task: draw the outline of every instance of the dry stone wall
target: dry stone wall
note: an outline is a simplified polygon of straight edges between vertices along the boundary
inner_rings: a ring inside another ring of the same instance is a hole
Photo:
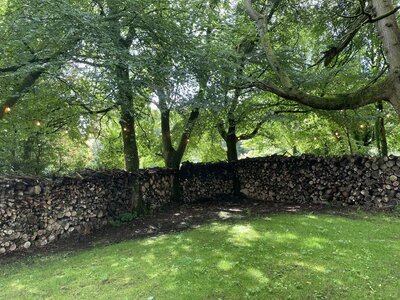
[[[371,157],[351,156],[325,158],[309,156],[295,157],[272,156],[264,158],[246,159],[234,163],[196,164],[185,163],[179,172],[166,169],[153,169],[143,170],[135,174],[121,171],[97,172],[80,172],[73,176],[58,178],[0,177],[0,254],[35,246],[42,246],[73,234],[85,235],[125,213],[132,211],[134,190],[139,191],[145,205],[149,209],[159,208],[171,201],[174,178],[178,178],[183,201],[188,203],[208,198],[215,199],[225,195],[234,195],[234,185],[239,184],[241,193],[251,198],[274,202],[307,203],[332,203],[340,205],[354,205],[380,207],[400,204],[400,158],[391,156],[381,159]]]
[[[187,203],[193,202],[205,199],[209,199],[216,198],[222,195],[231,195],[234,191],[233,184],[235,175],[236,165],[223,162],[211,164],[200,164],[184,163],[181,168],[179,174],[179,180],[182,192],[182,200]]]
[[[72,234],[86,235],[95,229],[105,225],[122,214],[132,211],[132,203],[135,183],[138,179],[144,203],[148,208],[153,209],[157,208],[168,202],[171,196],[171,189],[174,171],[157,169],[158,170],[145,170],[137,174],[120,171],[104,172],[92,172],[80,173],[70,177],[37,179],[29,177],[8,178],[0,177],[0,254],[34,246],[43,246],[60,238],[65,238]]]
[[[155,168],[141,171],[140,175],[141,174],[139,182],[141,191],[141,196],[144,203],[147,209],[153,210],[161,207],[170,202],[172,195],[172,189],[174,177],[177,172],[173,170],[167,169]]]
[[[356,205],[380,207],[400,204],[400,158],[392,156],[383,158],[355,156],[331,157],[325,157],[303,156],[299,157],[273,156],[264,158],[245,159],[231,164],[222,163],[209,165],[203,164],[198,165],[194,164],[183,166],[183,193],[185,201],[194,201],[209,197],[213,198],[220,194],[234,194],[232,181],[235,176],[240,184],[241,193],[251,198],[265,201],[278,202],[305,203],[330,203],[342,205]]]
[[[266,158],[244,160],[237,163],[237,168],[241,184],[241,191],[246,195],[253,198],[277,202],[310,203],[334,203],[343,205],[358,205],[379,207],[396,204],[400,199],[400,158],[392,156],[381,159],[373,157],[349,156],[325,158],[308,156],[294,157],[273,156]]]

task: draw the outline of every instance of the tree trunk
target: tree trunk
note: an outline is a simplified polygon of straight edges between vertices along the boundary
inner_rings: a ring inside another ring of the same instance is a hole
[[[186,122],[185,128],[180,138],[179,146],[175,149],[172,142],[172,137],[170,125],[170,110],[167,106],[167,96],[165,92],[158,90],[157,94],[159,98],[159,102],[161,114],[161,116],[162,148],[163,146],[162,152],[164,161],[166,167],[178,170],[185,152],[192,132],[197,120],[199,116],[199,109],[193,109],[190,114]]]
[[[388,156],[388,146],[386,136],[386,132],[385,128],[384,117],[383,116],[379,116],[376,121],[376,126],[375,131],[376,129],[376,135],[377,145],[379,152],[380,156]],[[383,105],[384,104],[380,103],[377,106],[378,110],[382,113],[383,113]]]
[[[125,169],[131,172],[139,170],[139,160],[137,144],[136,138],[135,127],[135,118],[131,115],[129,111],[121,109],[121,118],[120,123],[122,132],[123,142],[123,148],[125,164]]]
[[[139,170],[139,159],[136,139],[135,128],[135,119],[132,110],[128,107],[124,105],[121,105],[121,118],[120,123],[122,132],[124,152],[125,165],[126,171],[133,172]],[[144,207],[140,187],[139,178],[135,176],[132,183],[132,191],[131,210],[140,213],[144,213]],[[124,104],[130,104],[128,102]]]
[[[129,78],[129,71],[127,67],[121,65],[117,67],[118,95],[118,100],[120,104],[121,115],[120,122],[123,140],[124,151],[125,167],[127,171],[135,171],[139,169],[139,158],[136,137],[135,126],[135,122],[133,93],[131,85]]]
[[[383,117],[379,117],[377,121],[377,134],[378,132],[377,140],[378,146],[380,153],[381,156],[388,156],[388,146],[387,142],[386,133],[384,122],[384,118]]]
[[[352,144],[351,139],[350,133],[348,128],[346,127],[348,126],[344,126],[345,133],[346,135],[347,141],[349,148],[350,155],[353,155],[354,153]]]
[[[236,134],[228,134],[225,141],[226,142],[227,150],[227,156],[228,162],[234,162],[238,160],[237,143],[238,140]]]
[[[118,91],[117,95],[120,106],[120,111],[121,115],[120,119],[120,123],[123,141],[123,148],[125,164],[125,169],[130,172],[138,171],[139,167],[139,159],[136,136],[135,125],[134,98],[131,84],[129,76],[129,70],[127,66],[122,65],[118,65],[116,69],[116,75]],[[144,207],[141,194],[139,178],[135,176],[132,183],[132,191],[131,210],[140,213],[144,212]]]
[[[344,94],[328,96],[319,96],[308,94],[292,84],[291,78],[279,61],[276,56],[269,37],[268,26],[268,19],[266,15],[261,14],[255,10],[252,4],[252,0],[243,0],[244,6],[249,16],[257,24],[257,28],[261,43],[267,59],[270,66],[280,81],[280,85],[265,81],[255,81],[250,85],[269,92],[288,100],[303,104],[316,109],[333,110],[353,109],[381,101],[390,101],[400,116],[400,33],[395,15],[387,13],[394,12],[391,0],[369,0],[373,6],[376,16],[375,22],[380,35],[391,71],[388,77],[380,81],[362,88],[357,91]],[[380,19],[383,15],[385,18]]]
[[[162,144],[162,153],[165,165],[168,168],[174,168],[174,164],[173,161],[175,149],[173,148],[172,141],[170,126],[170,110],[165,107],[161,107],[161,122]],[[162,100],[160,100],[161,104]],[[163,106],[165,105],[160,105]]]
[[[185,128],[181,136],[179,144],[177,149],[174,148],[172,141],[172,137],[170,123],[170,110],[167,104],[167,94],[160,88],[157,92],[159,100],[159,106],[161,113],[161,123],[162,145],[162,153],[165,165],[168,168],[179,170],[190,136],[199,116],[199,109],[193,109],[190,114],[189,118],[187,119]],[[178,202],[181,200],[181,194],[179,177],[175,176],[173,181],[171,201]]]
[[[394,89],[392,90],[392,94],[389,100],[395,109],[398,115],[400,115],[400,32],[396,16],[393,12],[391,15],[376,21],[376,27],[383,45],[383,47],[390,70],[390,75],[393,80]],[[374,17],[378,18],[394,11],[393,0],[371,0],[374,12]]]
[[[241,191],[241,185],[239,177],[237,173],[236,165],[234,163],[238,161],[237,145],[238,139],[236,133],[236,124],[232,114],[228,119],[230,125],[229,126],[228,132],[227,132],[225,140],[227,148],[227,158],[229,163],[234,164],[233,173],[233,191],[235,196],[240,196],[241,194],[240,189]]]

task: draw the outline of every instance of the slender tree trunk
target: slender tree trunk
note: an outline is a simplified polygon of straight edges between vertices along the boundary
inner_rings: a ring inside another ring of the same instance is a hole
[[[383,117],[379,117],[377,121],[377,128],[378,136],[377,140],[378,144],[378,147],[380,151],[380,155],[383,156],[388,156],[388,146],[387,142],[385,126]]]
[[[166,108],[162,108],[161,111],[161,121],[162,143],[162,153],[165,165],[168,168],[174,168],[173,163],[173,159],[175,150],[172,145],[172,140],[170,126],[170,110]]]
[[[238,161],[237,145],[238,139],[236,133],[236,127],[235,120],[229,117],[229,121],[230,125],[227,133],[225,136],[225,140],[227,148],[227,155],[228,163],[233,164]],[[236,168],[233,168],[233,189],[234,195],[238,196],[240,195],[241,185],[239,177]]]
[[[379,152],[380,156],[387,156],[388,154],[388,146],[387,142],[385,125],[384,118],[383,116],[379,116],[376,121],[376,126],[375,131],[376,129],[376,135],[377,145]],[[383,105],[382,103],[378,103],[377,108],[382,114],[383,112]]]
[[[238,161],[237,142],[238,140],[236,134],[230,134],[229,132],[226,138],[227,153],[228,163],[234,164]],[[233,170],[234,174],[233,175],[233,189],[234,195],[238,196],[240,195],[241,185],[239,177],[237,173],[236,166]]]
[[[115,79],[117,83],[117,101],[120,107],[120,123],[123,142],[123,150],[126,170],[132,172],[139,170],[139,157],[136,136],[134,102],[134,95],[129,73],[129,66],[123,62],[125,57],[130,57],[129,51],[133,40],[132,33],[132,26],[129,26],[128,32],[123,32],[119,18],[114,18],[109,23],[110,33],[110,37],[114,42],[115,48],[119,50],[118,57],[120,61],[115,68]],[[134,175],[131,188],[132,189],[131,198],[131,210],[141,213],[145,210],[141,193],[139,177]],[[119,9],[112,0],[108,0],[107,4],[111,14],[116,14]]]
[[[120,123],[123,141],[125,166],[126,170],[132,172],[139,169],[139,159],[135,126],[134,96],[132,84],[130,80],[129,69],[129,65],[123,61],[130,56],[130,50],[133,38],[133,25],[129,25],[128,29],[122,28],[120,20],[117,18],[113,18],[108,21],[108,25],[110,37],[114,44],[115,49],[118,50],[119,61],[116,65],[114,71],[115,78],[117,85],[117,102],[120,107]],[[119,4],[111,0],[106,0],[106,2],[110,15],[118,14],[120,9]],[[106,12],[102,11],[103,16],[106,17]]]
[[[126,170],[131,172],[139,170],[139,161],[137,143],[136,139],[135,124],[135,118],[131,115],[129,110],[121,109],[121,116],[120,123],[122,132],[123,142],[123,146],[125,165]]]
[[[348,128],[347,127],[346,125],[344,128],[348,144],[349,148],[349,151],[352,156],[354,154],[353,147],[351,141],[350,133]]]
[[[237,133],[237,122],[235,114],[239,101],[239,96],[241,91],[239,89],[235,89],[235,91],[230,108],[228,114],[227,118],[228,124],[228,128],[227,132],[224,131],[223,137],[226,143],[227,149],[227,156],[228,162],[233,162],[238,160],[237,145],[238,140]],[[237,72],[242,75],[242,68]]]

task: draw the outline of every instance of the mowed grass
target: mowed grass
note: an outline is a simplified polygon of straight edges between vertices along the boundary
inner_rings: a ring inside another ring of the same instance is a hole
[[[93,249],[7,263],[0,266],[0,299],[6,299],[400,299],[400,219],[396,216],[356,214],[348,218],[330,215],[294,214],[280,214],[263,218],[247,219],[212,223],[191,231],[140,240],[129,241]]]

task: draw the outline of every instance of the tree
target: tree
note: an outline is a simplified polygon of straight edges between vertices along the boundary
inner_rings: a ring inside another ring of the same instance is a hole
[[[152,91],[158,98],[157,104],[161,114],[162,154],[167,168],[179,169],[181,162],[186,150],[192,132],[199,118],[201,109],[205,109],[213,97],[212,90],[212,60],[218,60],[214,45],[214,40],[218,30],[211,25],[219,21],[219,12],[224,7],[223,0],[211,1],[196,1],[185,6],[187,11],[184,15],[180,14],[174,17],[176,23],[173,31],[175,44],[172,48],[165,45],[159,45],[153,48],[157,56],[157,65],[151,70],[153,74]],[[178,135],[171,127],[171,111],[188,115],[185,119],[183,127]],[[184,23],[189,30],[189,34],[178,30]],[[199,8],[204,8],[204,16],[198,14]],[[178,136],[178,140],[174,146],[174,136]]]
[[[374,24],[381,40],[389,68],[389,71],[385,78],[372,84],[367,84],[359,90],[339,95],[321,96],[305,92],[293,82],[292,77],[279,60],[275,52],[273,43],[271,37],[271,19],[270,15],[276,14],[283,1],[275,1],[273,6],[269,9],[265,9],[262,14],[256,10],[251,0],[242,0],[248,16],[255,22],[260,39],[260,43],[265,53],[269,65],[272,70],[278,79],[278,83],[270,81],[253,81],[251,84],[265,91],[268,91],[288,100],[294,101],[318,109],[332,110],[351,109],[382,101],[389,101],[400,116],[400,78],[398,74],[400,70],[400,31],[395,15],[398,9],[394,7],[392,0],[372,0],[367,3],[363,0],[358,3],[362,6],[357,8],[355,22],[360,22],[360,18],[365,20],[360,24]],[[334,53],[328,50],[325,54],[326,64],[328,65],[334,57],[338,55],[354,37],[362,26],[355,26],[351,29],[350,38],[344,41],[344,45],[340,47],[335,47]]]
[[[136,129],[135,90],[132,82],[135,74],[137,62],[136,52],[140,47],[143,40],[153,35],[158,35],[157,29],[162,28],[163,20],[155,12],[169,9],[169,1],[161,1],[155,5],[151,2],[135,1],[113,1],[101,0],[80,2],[76,1],[59,0],[54,2],[30,1],[21,0],[9,8],[9,14],[5,16],[4,31],[10,42],[5,45],[3,51],[11,54],[2,60],[1,72],[13,76],[14,82],[21,82],[13,87],[13,93],[1,104],[3,108],[0,117],[7,110],[13,106],[40,80],[47,80],[51,77],[60,78],[66,85],[73,87],[82,77],[91,77],[93,83],[99,80],[104,81],[100,91],[111,90],[112,107],[119,110],[121,131],[124,147],[125,166],[128,171],[138,170],[139,164],[139,158],[136,137]],[[99,104],[86,101],[84,108],[90,110]],[[21,60],[21,46],[25,50]],[[79,78],[71,78],[70,73],[75,74]],[[23,43],[16,43],[17,37]],[[58,36],[68,37],[60,40]],[[28,41],[36,41],[29,45]]]

